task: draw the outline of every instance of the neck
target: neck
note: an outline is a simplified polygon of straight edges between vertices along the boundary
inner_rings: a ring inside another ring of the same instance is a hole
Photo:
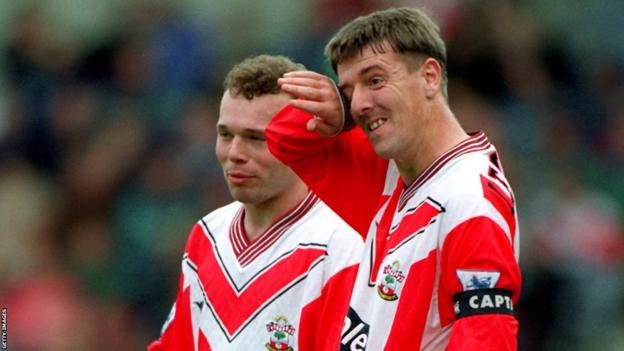
[[[261,203],[255,204],[247,203],[243,204],[245,212],[244,222],[243,223],[247,237],[251,243],[254,241],[280,217],[297,206],[308,194],[308,188],[302,183],[279,197],[270,199]]]
[[[431,118],[425,122],[414,139],[414,143],[410,153],[400,159],[395,159],[396,164],[404,183],[407,185],[411,184],[432,162],[442,154],[468,137],[467,133],[463,129],[447,105],[443,104],[438,106],[428,114]]]

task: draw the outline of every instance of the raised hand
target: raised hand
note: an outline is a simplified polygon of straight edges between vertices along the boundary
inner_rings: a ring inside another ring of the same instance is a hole
[[[332,80],[328,77],[318,73],[310,71],[297,71],[284,74],[284,76],[278,80],[282,90],[297,97],[297,99],[290,100],[290,105],[314,115],[314,117],[307,122],[307,131],[315,131],[324,136],[332,136],[341,132],[344,127],[345,121],[345,112],[348,107],[343,105],[338,89]]]

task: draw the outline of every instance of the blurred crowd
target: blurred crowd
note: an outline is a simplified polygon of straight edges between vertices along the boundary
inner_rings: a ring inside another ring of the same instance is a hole
[[[624,44],[617,32],[624,21],[624,5],[618,1],[569,2],[529,0],[415,0],[187,1],[145,0],[98,2],[84,0],[84,9],[65,1],[8,1],[2,5],[0,49],[0,305],[7,308],[9,349],[17,351],[140,350],[156,337],[174,299],[185,240],[195,220],[230,200],[213,152],[222,78],[230,67],[242,58],[261,53],[286,54],[311,69],[333,75],[321,52],[326,41],[339,26],[358,15],[390,6],[416,5],[425,7],[439,22],[448,45],[450,105],[467,131],[484,130],[498,148],[518,203],[522,239],[521,258],[524,286],[517,312],[521,325],[520,350],[624,350],[624,127]],[[62,14],[80,14],[81,21],[72,22]]]

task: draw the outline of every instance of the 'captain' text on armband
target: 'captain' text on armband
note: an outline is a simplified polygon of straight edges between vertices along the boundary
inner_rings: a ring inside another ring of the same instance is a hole
[[[454,296],[454,307],[456,318],[468,317],[469,316],[481,314],[504,314],[513,315],[513,303],[510,291],[502,289],[479,289],[460,292]]]

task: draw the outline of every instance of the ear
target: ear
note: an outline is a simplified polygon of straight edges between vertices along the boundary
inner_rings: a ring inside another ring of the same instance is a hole
[[[442,79],[442,70],[441,66],[437,60],[433,58],[429,57],[423,63],[421,67],[421,74],[425,82],[424,90],[427,98],[432,98],[436,95],[440,93],[440,87]]]

